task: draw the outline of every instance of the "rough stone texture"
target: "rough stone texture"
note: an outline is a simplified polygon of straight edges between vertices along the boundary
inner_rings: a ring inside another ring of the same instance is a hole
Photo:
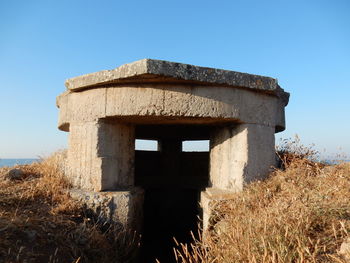
[[[80,90],[98,85],[102,85],[114,83],[126,83],[142,81],[143,82],[158,80],[165,82],[180,80],[187,83],[205,83],[220,84],[226,86],[230,86],[268,91],[273,92],[279,89],[276,79],[273,78],[238,72],[226,70],[196,66],[192,65],[152,59],[144,59],[124,65],[112,70],[106,70],[81,76],[67,80],[66,83],[66,87],[70,90]]]
[[[210,118],[238,120],[248,123],[258,123],[275,127],[276,109],[277,98],[266,94],[253,92],[248,90],[236,89],[232,88],[228,89],[224,87],[200,87],[202,86],[188,87],[183,86],[179,87],[169,87],[165,90],[164,109],[165,115],[174,116],[181,116],[203,118]]]
[[[218,69],[209,68],[158,60],[145,59],[128,64],[123,65],[113,70],[97,72],[66,80],[67,91],[57,98],[57,105],[60,109],[59,122],[58,126],[61,130],[68,131],[70,123],[77,122],[93,121],[100,118],[111,117],[128,119],[133,118],[133,120],[142,118],[153,121],[160,118],[180,124],[186,118],[216,122],[225,121],[261,124],[267,126],[275,127],[277,133],[285,129],[284,108],[288,104],[289,94],[279,87],[276,80],[272,78]]]
[[[105,111],[106,89],[101,88],[97,89],[87,90],[83,92],[76,92],[72,93],[66,92],[62,94],[57,98],[56,103],[60,109],[59,122],[59,126],[62,130],[69,131],[69,124],[72,122],[87,122],[96,120],[105,117]]]
[[[169,122],[174,123],[183,123],[187,118],[196,119],[196,123],[205,122],[225,122],[229,121],[234,122],[254,123],[274,127],[277,132],[284,130],[285,125],[284,116],[284,102],[278,97],[269,94],[253,92],[249,90],[221,87],[173,85],[167,84],[147,84],[140,86],[125,86],[94,89],[77,92],[63,93],[57,100],[57,104],[60,109],[59,128],[69,132],[69,124],[75,122],[93,121],[99,118],[122,118],[127,121],[134,120],[140,121],[143,117],[145,121],[152,122],[161,121],[165,119]]]
[[[163,116],[164,108],[164,91],[162,87],[136,86],[128,86],[124,87],[116,87],[107,89],[106,105],[106,116],[112,117],[115,116]]]
[[[71,197],[85,204],[98,218],[102,223],[109,222],[119,223],[123,228],[136,231],[140,234],[142,223],[143,190],[135,187],[130,190],[120,191],[98,192],[87,191],[79,189],[71,189],[69,193]]]
[[[254,180],[263,179],[271,170],[276,163],[274,137],[274,129],[270,127],[252,124],[241,124],[234,126],[217,129],[212,135],[210,149],[210,182],[212,187],[236,191],[239,191],[243,189],[244,184],[249,183]]]
[[[133,176],[134,140],[134,128],[125,124],[111,123],[102,120],[98,121],[81,123],[73,123],[70,128],[69,141],[67,157],[67,166],[66,173],[71,180],[74,186],[83,189],[96,191],[118,189],[128,187],[133,185]]]

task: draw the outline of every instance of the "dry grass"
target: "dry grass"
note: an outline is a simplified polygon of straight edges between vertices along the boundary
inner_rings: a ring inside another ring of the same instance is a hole
[[[16,166],[25,172],[22,180],[7,180],[4,176],[10,167],[0,168],[0,262],[117,262],[122,259],[126,263],[131,256],[136,240],[133,235],[129,235],[112,225],[102,225],[95,223],[94,219],[87,216],[81,206],[70,199],[66,191],[70,186],[63,176],[62,167],[64,160],[64,152],[59,152],[35,164]]]
[[[235,194],[234,199],[213,203],[215,213],[210,220],[211,226],[205,234],[205,240],[195,240],[192,245],[180,244],[176,252],[178,262],[194,263],[199,262],[209,263],[256,262],[345,262],[338,253],[341,243],[348,238],[350,229],[350,164],[341,164],[334,166],[326,166],[320,163],[314,162],[316,152],[305,147],[297,145],[297,142],[285,142],[279,150],[284,170],[276,170],[267,180],[250,184],[243,192]]]
[[[250,184],[243,192],[235,194],[234,199],[213,203],[214,213],[210,220],[211,226],[205,235],[205,240],[196,240],[190,245],[180,244],[176,251],[178,262],[189,263],[280,262],[345,262],[338,253],[341,243],[349,237],[350,225],[350,164],[342,164],[330,166],[315,162],[315,152],[309,149],[290,142],[286,142],[278,149],[284,170],[276,170],[267,180]],[[132,259],[132,253],[136,239],[112,225],[100,225],[86,215],[84,210],[68,197],[65,190],[70,187],[62,175],[63,153],[57,153],[41,162],[30,165],[18,166],[26,172],[22,180],[6,180],[3,175],[11,168],[0,168],[0,262],[127,262]]]

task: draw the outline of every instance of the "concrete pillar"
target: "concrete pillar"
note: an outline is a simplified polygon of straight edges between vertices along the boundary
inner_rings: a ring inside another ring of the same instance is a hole
[[[164,176],[169,177],[174,177],[172,178],[178,177],[178,173],[179,173],[182,148],[182,140],[174,139],[160,139],[162,140],[158,140],[158,149],[161,153],[162,155],[162,159],[163,171],[166,171],[165,172]]]
[[[210,181],[211,187],[227,190],[237,191],[242,190],[244,185],[258,179],[263,179],[271,171],[271,167],[275,165],[276,160],[275,155],[275,146],[274,135],[275,129],[271,127],[254,124],[241,124],[236,126],[217,129],[212,135],[210,143]]]
[[[160,139],[162,140],[158,140],[158,151],[160,151],[164,153],[175,154],[182,152],[182,140],[174,139]]]
[[[220,200],[226,200],[234,197],[234,193],[243,189],[244,185],[258,179],[262,179],[268,175],[272,167],[276,164],[274,138],[275,129],[271,127],[254,124],[240,124],[232,127],[219,128],[212,133],[210,143],[210,169],[209,173],[210,181],[210,187],[201,193],[201,205],[203,213],[203,230],[208,229],[210,218],[212,211],[212,204]]]
[[[134,184],[134,127],[125,124],[117,123],[109,123],[103,120],[80,123],[71,123],[70,128],[67,164],[68,169],[67,174],[70,178],[74,186],[82,189],[95,191],[110,190],[126,189]]]

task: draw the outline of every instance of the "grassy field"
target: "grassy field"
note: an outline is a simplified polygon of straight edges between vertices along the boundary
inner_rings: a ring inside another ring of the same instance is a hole
[[[248,185],[243,192],[235,194],[232,199],[212,204],[215,212],[210,220],[211,226],[202,240],[194,240],[191,245],[180,244],[175,251],[178,262],[230,263],[235,262],[345,262],[346,256],[339,254],[341,244],[349,238],[350,224],[350,164],[328,166],[315,162],[312,157],[314,153],[306,148],[294,148],[290,145],[284,145],[280,150],[281,161],[284,168],[273,172],[267,180]],[[138,245],[138,239],[132,234],[123,232],[111,225],[96,223],[92,217],[87,215],[83,208],[68,197],[65,190],[70,186],[61,173],[64,153],[57,153],[41,162],[17,167],[24,171],[20,178],[9,180],[6,175],[10,167],[0,168],[0,262],[127,262],[131,257],[133,248]]]

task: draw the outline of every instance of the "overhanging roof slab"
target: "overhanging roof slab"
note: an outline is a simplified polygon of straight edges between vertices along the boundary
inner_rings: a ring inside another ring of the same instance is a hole
[[[200,85],[201,84],[206,85],[225,86],[245,88],[274,93],[279,89],[278,83],[276,79],[268,77],[250,74],[227,70],[204,67],[153,59],[143,59],[132,63],[126,64],[111,70],[105,70],[94,73],[92,73],[69,79],[64,83],[69,91],[76,91],[111,84],[148,83],[151,82],[183,83]]]

